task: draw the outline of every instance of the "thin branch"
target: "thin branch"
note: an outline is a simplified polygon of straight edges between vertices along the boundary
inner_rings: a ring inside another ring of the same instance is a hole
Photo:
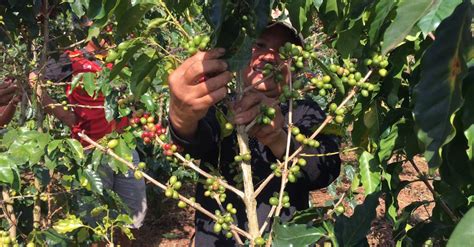
[[[420,178],[432,194],[435,199],[439,199],[440,205],[445,212],[451,219],[454,223],[459,221],[459,219],[449,207],[442,197],[435,191],[433,187],[428,181],[423,173],[421,172],[412,159],[406,158],[418,174]]]
[[[239,245],[241,246],[245,245],[244,244],[236,231],[232,230],[231,231],[231,232]],[[221,210],[221,212],[225,212],[226,211],[223,206],[219,199],[217,194],[213,197]]]
[[[83,133],[78,133],[78,135],[81,139],[97,148],[98,149],[103,152],[120,162],[128,166],[129,169],[136,170],[135,166],[130,162],[124,159],[116,154],[110,149],[104,147],[99,144],[91,139]],[[213,214],[204,208],[198,203],[194,202],[187,198],[179,194],[179,199],[197,210],[206,215],[215,221],[217,221],[217,217]],[[168,190],[168,187],[153,178],[147,174],[142,172],[144,178],[152,183],[164,191]],[[241,229],[234,225],[231,225],[231,229],[234,230],[243,236],[250,239],[251,237],[249,233]]]
[[[277,207],[276,206],[272,206],[272,207],[269,213],[266,218],[266,219],[262,225],[262,227],[260,229],[260,233],[262,236],[264,232],[271,219],[273,214],[275,211]]]
[[[254,240],[261,235],[259,235],[258,217],[256,207],[257,209],[257,203],[254,196],[254,188],[252,174],[252,167],[249,161],[242,160],[240,166],[242,171],[242,175],[244,188],[244,196],[243,200],[246,208],[246,212],[248,227],[251,237],[251,246],[255,246]],[[241,155],[250,153],[251,151],[248,144],[248,135],[246,131],[244,125],[238,125],[236,129],[237,129],[237,138],[239,149]],[[243,94],[244,85],[242,77],[242,70],[239,74],[238,80],[239,100],[242,98]]]
[[[190,160],[186,160],[182,155],[174,151],[173,155],[177,158],[186,166],[194,170],[203,176],[207,178],[211,178],[216,179],[219,183],[219,185],[221,185],[225,188],[233,192],[237,195],[242,198],[244,198],[244,192],[236,188],[229,184],[225,181],[206,172],[200,168]],[[161,145],[165,144],[158,136],[154,139]]]
[[[51,104],[45,105],[45,108],[48,107],[50,108],[61,107],[83,108],[92,109],[103,109],[106,107],[102,106],[93,106],[89,105],[73,104],[65,104],[57,103],[53,103]]]

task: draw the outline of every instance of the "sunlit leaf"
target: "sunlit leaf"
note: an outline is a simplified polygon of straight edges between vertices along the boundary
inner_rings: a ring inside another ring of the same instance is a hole
[[[422,68],[420,82],[415,86],[414,91],[415,102],[414,109],[415,120],[419,126],[418,138],[425,144],[425,157],[431,167],[438,167],[441,163],[441,148],[454,137],[455,131],[452,125],[453,115],[459,109],[463,102],[462,91],[462,82],[466,74],[466,64],[464,57],[467,46],[471,44],[470,26],[471,20],[469,9],[469,3],[465,3],[456,8],[455,12],[441,24],[436,33],[437,38],[424,54],[421,63]]]

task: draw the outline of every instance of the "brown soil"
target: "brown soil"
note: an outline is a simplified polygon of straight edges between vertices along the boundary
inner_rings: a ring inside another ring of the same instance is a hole
[[[189,246],[194,230],[193,222],[194,210],[190,208],[185,210],[179,209],[176,205],[176,201],[165,198],[159,210],[154,209],[149,211],[148,216],[144,225],[136,235],[137,240],[133,246],[159,246],[174,247]],[[383,198],[379,198],[380,204],[377,208],[377,217],[372,223],[371,229],[368,236],[369,246],[385,246],[390,247],[395,245],[392,234],[392,225],[384,218],[385,210],[385,204]],[[398,197],[400,211],[412,202],[425,200],[430,201],[434,199],[423,182],[418,181],[409,184],[406,188],[401,191]],[[350,189],[350,185],[348,181],[343,181],[341,188],[337,188],[338,196],[335,198],[328,194],[326,189],[312,192],[311,195],[312,201],[315,206],[323,206],[326,202],[337,200],[341,194]],[[401,180],[412,181],[418,180],[417,172],[409,162],[403,165],[403,171],[400,177]],[[412,222],[417,222],[428,218],[432,211],[434,204],[425,207],[421,207],[417,209],[412,217]],[[357,164],[355,153],[345,153],[342,158],[345,164]],[[416,157],[415,162],[418,168],[423,172],[427,172],[428,168],[426,163],[423,158]],[[358,203],[362,203],[364,198],[362,188],[360,188],[360,193],[356,197]],[[352,210],[346,205],[346,215],[352,215]],[[188,192],[192,192],[192,188],[188,188]],[[160,212],[150,213],[154,211]]]

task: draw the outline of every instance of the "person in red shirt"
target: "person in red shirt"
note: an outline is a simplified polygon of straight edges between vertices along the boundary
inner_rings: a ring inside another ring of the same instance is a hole
[[[57,103],[40,87],[37,87],[37,94],[40,99],[46,113],[53,115],[70,128],[72,137],[80,141],[85,147],[87,143],[82,141],[78,136],[78,133],[83,132],[93,140],[97,140],[114,131],[119,131],[128,125],[128,118],[123,118],[119,121],[114,121],[108,122],[105,117],[105,112],[103,108],[95,108],[73,107],[73,111],[66,110],[61,107],[57,107],[51,108],[46,106]],[[57,61],[50,61],[46,66],[44,74],[44,79],[56,82],[65,81],[70,81],[73,76],[80,73],[91,72],[95,73],[101,71],[104,66],[112,66],[110,65],[105,65],[99,60],[97,55],[101,55],[105,58],[105,54],[97,54],[106,47],[107,43],[103,40],[100,44],[96,42],[91,41],[81,50],[66,51]],[[146,213],[147,205],[145,184],[143,178],[139,180],[135,179],[131,170],[126,174],[115,174],[108,164],[104,164],[97,168],[105,188],[114,190],[121,198],[130,209],[133,215],[133,223],[129,228],[136,229],[142,226]],[[103,95],[97,95],[89,96],[86,91],[79,86],[73,89],[69,84],[66,88],[66,94],[69,104],[95,106],[104,106],[105,98]],[[136,166],[139,162],[138,153],[134,150],[133,155],[133,162]],[[126,237],[122,237],[120,242],[122,246],[129,246],[131,243],[127,241]]]
[[[0,128],[1,128],[10,122],[14,115],[16,108],[16,106],[21,99],[21,92],[11,78],[6,78],[0,86]]]

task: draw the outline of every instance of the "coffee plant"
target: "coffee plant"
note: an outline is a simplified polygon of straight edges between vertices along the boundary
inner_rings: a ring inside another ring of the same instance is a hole
[[[461,246],[472,242],[474,189],[471,184],[474,179],[474,51],[472,31],[472,2],[465,0],[426,0],[408,1],[386,0],[363,1],[335,0],[266,1],[206,0],[169,1],[85,0],[0,0],[0,80],[15,82],[21,100],[11,121],[3,127],[0,147],[1,219],[0,242],[2,246],[56,246],[85,245],[102,241],[114,247],[118,230],[133,238],[127,225],[131,223],[126,206],[113,191],[104,189],[96,168],[107,162],[116,173],[125,173],[131,169],[136,179],[144,178],[169,198],[175,199],[179,208],[192,207],[214,220],[213,230],[243,245],[307,246],[317,242],[337,246],[367,245],[367,236],[380,198],[384,198],[385,218],[391,223],[393,239],[398,246],[442,245]],[[169,98],[168,75],[190,55],[216,47],[226,47],[225,59],[236,76],[228,86],[237,99],[257,85],[245,87],[238,73],[249,62],[253,43],[272,18],[276,20],[288,19],[305,38],[303,46],[287,43],[278,52],[283,64],[266,64],[262,72],[264,80],[273,77],[275,81],[284,82],[282,71],[290,74],[290,81],[283,86],[278,102],[290,104],[287,139],[293,138],[304,145],[292,152],[287,146],[284,158],[271,166],[273,172],[258,185],[253,183],[247,132],[252,126],[269,124],[275,116],[275,105],[263,105],[256,119],[246,126],[232,124],[232,112],[217,112],[221,127],[221,137],[237,133],[239,154],[233,158],[241,173],[239,182],[227,181],[215,171],[208,171],[169,138],[167,117]],[[344,166],[352,171],[350,189],[341,194],[328,207],[312,208],[296,213],[290,221],[281,223],[279,216],[283,208],[289,207],[292,195],[285,191],[286,185],[297,181],[306,162],[305,146],[319,148],[318,134],[337,134],[348,144],[339,152],[318,155],[338,155],[348,150],[356,150],[358,161],[356,167]],[[45,66],[50,59],[58,59],[66,49],[79,49],[92,39],[109,40],[103,68],[99,73],[79,73],[70,81],[50,81],[44,78]],[[69,111],[79,108],[103,108],[108,122],[127,116],[129,123],[122,133],[113,132],[97,141],[82,133],[72,140],[68,126],[45,112],[56,107]],[[397,194],[410,183],[400,180],[403,162],[412,165],[433,196],[434,201],[414,201],[400,210]],[[304,135],[292,122],[293,101],[305,98],[317,102],[326,113],[325,121],[314,127],[312,135]],[[272,209],[262,226],[257,222],[256,199],[269,182],[278,179],[282,183],[269,200]],[[72,88],[81,87],[91,96],[101,94],[107,99],[103,106],[68,104],[64,90],[66,84]],[[179,191],[188,182],[204,183],[206,197],[212,198],[219,209],[213,212],[197,203],[194,198]],[[228,193],[234,193],[245,205],[248,229],[239,228],[235,222],[236,208],[226,200]],[[414,224],[408,220],[416,209],[434,203],[433,212],[427,220]],[[43,107],[38,102],[37,87],[47,92],[57,102]],[[420,172],[414,157],[422,157],[429,165],[429,173]],[[139,150],[142,162],[137,167],[132,164],[132,152]],[[86,16],[93,24],[86,29],[79,26],[77,20]],[[362,194],[365,199],[359,206],[355,201],[356,194]],[[354,212],[349,216],[345,205]],[[2,106],[2,117],[8,113]]]

